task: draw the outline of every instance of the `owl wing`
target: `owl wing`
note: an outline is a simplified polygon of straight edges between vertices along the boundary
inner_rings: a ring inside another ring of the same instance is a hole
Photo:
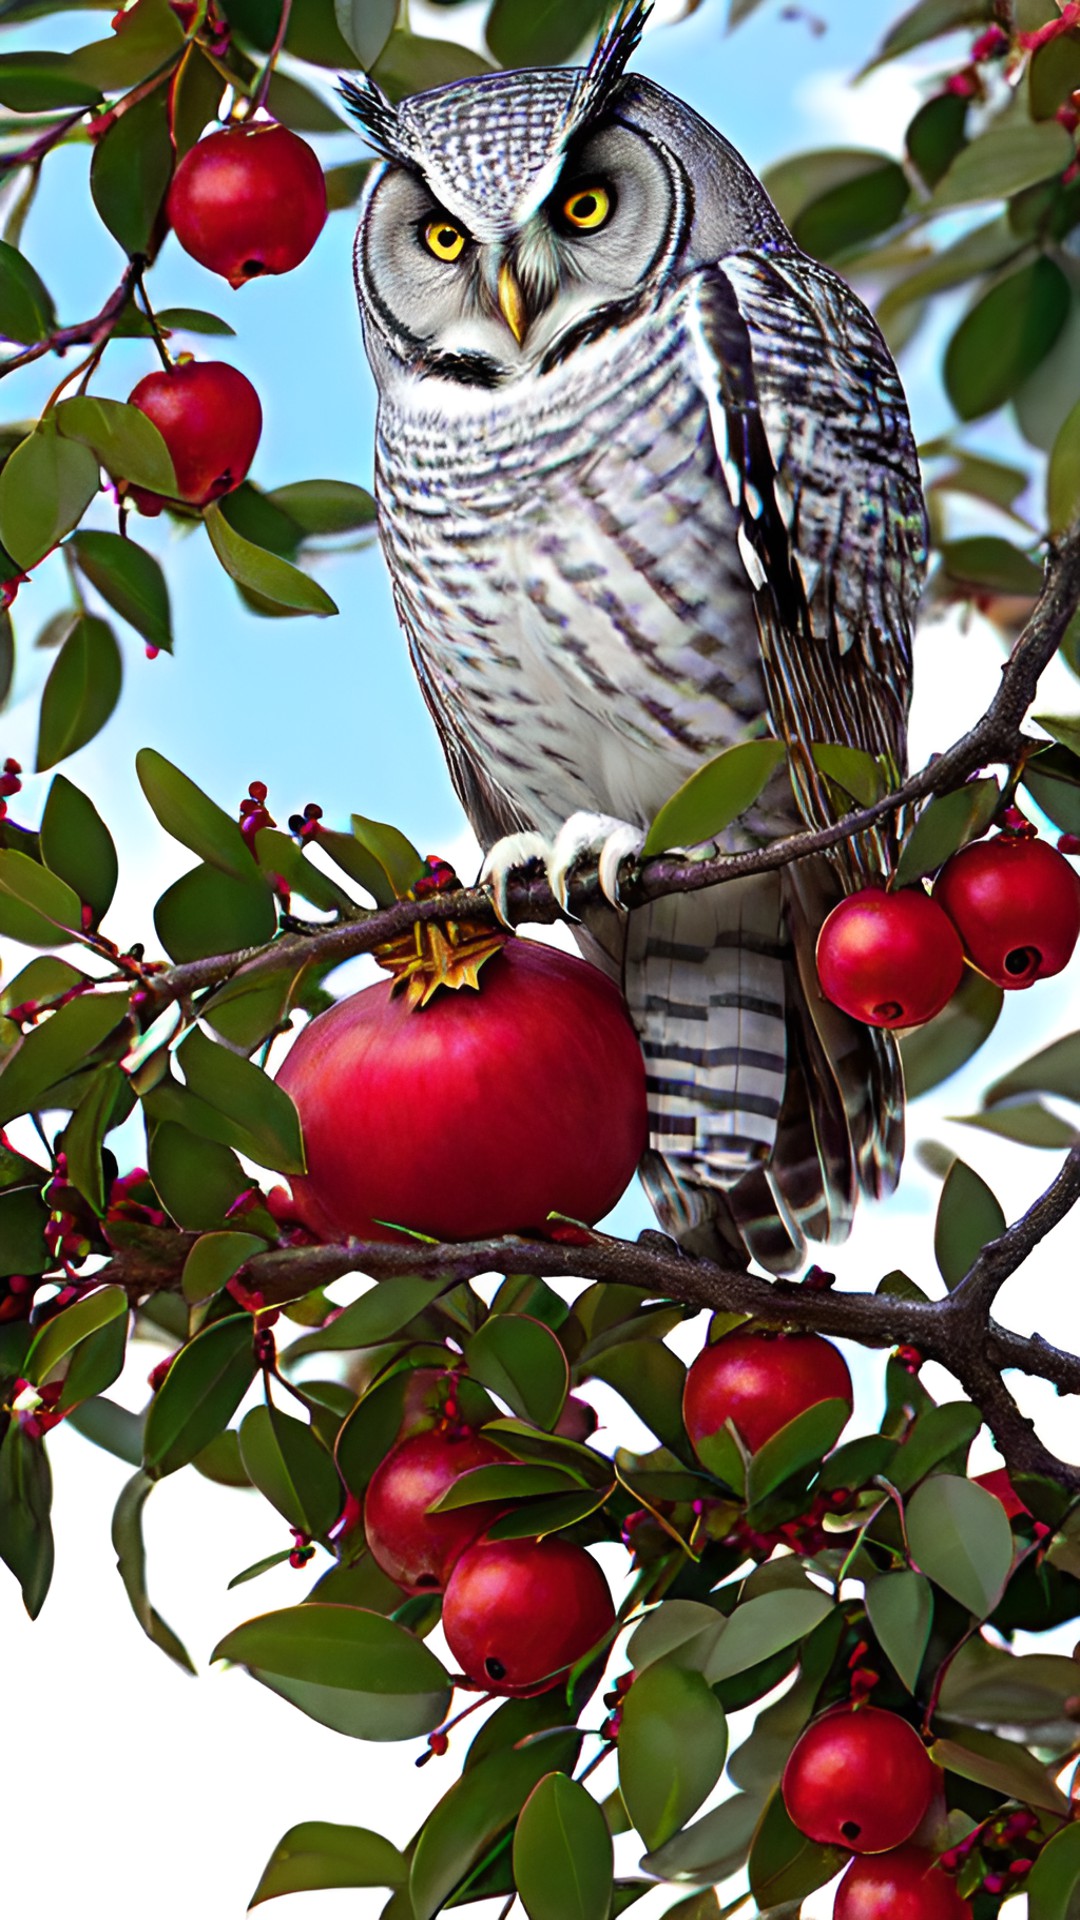
[[[807,257],[791,254],[734,254],[695,278],[690,291],[689,322],[725,484],[739,517],[738,542],[754,595],[773,728],[790,746],[797,798],[811,826],[835,818],[836,805],[805,747],[812,742],[839,742],[883,757],[891,778],[901,778],[906,764],[906,720],[911,688],[911,639],[926,564],[927,528],[917,457],[900,380],[874,320],[842,281]],[[855,885],[889,858],[888,828],[884,836],[865,836],[839,857]]]

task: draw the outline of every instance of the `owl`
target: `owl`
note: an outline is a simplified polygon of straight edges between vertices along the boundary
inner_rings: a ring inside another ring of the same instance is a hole
[[[766,733],[786,744],[787,759],[750,814],[722,837],[724,850],[761,846],[800,825],[828,823],[845,802],[817,769],[811,746],[839,742],[879,756],[893,779],[904,771],[912,631],[926,559],[925,511],[908,415],[897,372],[872,318],[844,282],[798,249],[762,185],[732,146],[683,102],[628,68],[648,9],[624,3],[584,68],[495,73],[390,103],[368,78],[343,86],[352,111],[381,157],[362,202],[354,262],[364,341],[379,393],[375,462],[381,538],[412,663],[497,893],[514,867],[541,857],[558,891],[580,859],[597,860],[607,900],[579,929],[584,948],[620,979],[646,1055],[651,1134],[640,1175],[661,1224],[690,1253],[786,1273],[800,1265],[808,1241],[844,1237],[860,1190],[879,1196],[896,1184],[903,1146],[903,1081],[893,1036],[853,1022],[822,999],[813,962],[817,930],[839,896],[887,871],[893,852],[889,829],[781,869],[621,911],[617,869],[673,789],[724,748]]]

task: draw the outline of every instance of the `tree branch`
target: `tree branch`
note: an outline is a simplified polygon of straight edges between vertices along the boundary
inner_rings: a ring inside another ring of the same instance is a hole
[[[40,341],[0,363],[0,378],[52,352],[63,354],[68,347],[78,345],[96,345],[109,334],[129,300],[145,264],[140,255],[129,262],[121,281],[99,312],[90,319],[66,328],[58,329]]]
[[[1021,723],[1036,694],[1039,678],[1057,650],[1080,601],[1080,523],[1049,554],[1043,592],[1002,670],[1001,686],[986,713],[961,739],[893,792],[871,805],[848,813],[825,828],[796,832],[761,848],[695,861],[667,854],[634,866],[621,888],[624,903],[630,908],[674,892],[688,892],[778,868],[846,841],[918,799],[953,789],[982,766],[993,763],[1013,765],[1039,743],[1022,733]],[[150,977],[145,984],[155,1011],[240,975],[253,983],[290,965],[337,963],[374,949],[420,922],[468,918],[493,923],[496,912],[487,889],[472,887],[415,901],[402,899],[389,908],[302,934],[286,934],[267,947],[192,961]],[[551,923],[567,917],[544,877],[521,875],[509,884],[509,904],[514,922]],[[594,868],[572,876],[569,913],[576,918],[604,900]]]

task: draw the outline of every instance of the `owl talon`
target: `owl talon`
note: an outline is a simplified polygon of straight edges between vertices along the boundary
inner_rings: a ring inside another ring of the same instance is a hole
[[[503,836],[489,849],[481,869],[480,882],[490,890],[497,919],[506,927],[513,928],[508,897],[510,883],[515,875],[535,863],[547,863],[551,844],[539,832],[523,831]]]
[[[621,907],[618,883],[619,869],[623,860],[639,852],[644,840],[642,832],[631,824],[606,815],[581,811],[571,816],[558,831],[547,862],[548,880],[553,892],[569,916],[569,891],[574,869],[586,862],[596,862],[601,893],[614,907]]]

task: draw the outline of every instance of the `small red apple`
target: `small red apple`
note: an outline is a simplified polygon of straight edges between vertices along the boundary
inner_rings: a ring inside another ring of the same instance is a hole
[[[172,458],[179,499],[201,508],[241,485],[251,465],[261,433],[262,413],[257,391],[242,373],[226,363],[190,360],[144,377],[135,387],[128,399],[157,426]],[[144,512],[160,512],[164,497],[138,488],[134,495]]]
[[[556,1534],[541,1540],[520,1539],[479,1543],[467,1549],[454,1567],[443,1599],[442,1624],[448,1646],[472,1685],[493,1693],[529,1697],[544,1692],[566,1678],[567,1670],[606,1635],[616,1619],[611,1595],[597,1563],[584,1548]]]
[[[828,1711],[808,1726],[790,1754],[782,1779],[782,1795],[790,1818],[798,1829],[819,1844],[846,1847],[857,1853],[877,1854],[900,1846],[912,1836],[927,1810],[935,1786],[935,1769],[914,1727],[894,1713],[865,1704]]]
[[[411,1009],[388,983],[377,983],[321,1014],[303,1029],[276,1076],[301,1113],[308,1172],[292,1181],[297,1213],[321,1237],[393,1238],[384,1221],[452,1241],[541,1228],[553,1210],[593,1224],[619,1199],[644,1149],[647,1129],[644,1067],[637,1038],[617,989],[597,968],[539,943],[513,938],[480,967],[479,988],[439,989],[428,1004]]]
[[[963,970],[963,948],[950,919],[923,889],[914,886],[891,893],[870,887],[848,896],[832,910],[820,931],[816,954],[819,979],[825,997],[853,1017],[869,1024],[890,1028],[920,1026],[942,1010],[959,985]]]
[[[1003,989],[1019,989],[1060,972],[1068,964],[1080,936],[1080,878],[1062,853],[1030,833],[1005,830],[989,840],[968,844],[947,862],[936,881],[933,897],[955,924],[969,959],[980,972]]]
[[[816,1334],[774,1334],[735,1330],[701,1351],[689,1369],[684,1389],[683,1418],[692,1446],[718,1432],[730,1418],[751,1454],[812,1405],[835,1398],[852,1407],[852,1380],[846,1363],[836,1347]]]
[[[972,1920],[973,1908],[958,1892],[954,1881],[938,1866],[932,1853],[911,1845],[897,1850],[853,1861],[838,1888],[833,1909],[833,1920]]]
[[[507,1463],[511,1456],[476,1432],[433,1429],[401,1440],[378,1466],[368,1486],[363,1508],[367,1543],[376,1561],[393,1580],[412,1593],[443,1590],[458,1558],[505,1509],[506,1502],[484,1502],[439,1513],[428,1512],[429,1507],[464,1474],[478,1467]]]
[[[176,170],[168,193],[167,216],[183,248],[203,265],[227,278],[234,288],[255,277],[285,273],[296,267],[310,252],[327,218],[326,184],[322,169],[312,148],[289,129],[273,123],[258,123],[211,133],[191,148]]]

